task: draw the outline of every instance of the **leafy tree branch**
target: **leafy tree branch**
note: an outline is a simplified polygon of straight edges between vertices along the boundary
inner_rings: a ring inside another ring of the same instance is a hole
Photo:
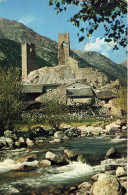
[[[105,41],[108,42],[114,41],[115,44],[113,49],[117,49],[120,47],[118,46],[126,47],[127,43],[126,35],[127,35],[126,23],[124,21],[125,16],[126,18],[127,10],[127,4],[126,0],[49,0],[49,4],[50,6],[54,6],[55,11],[56,10],[57,14],[63,11],[65,11],[72,8],[72,6],[78,7],[80,8],[78,12],[72,16],[69,20],[74,25],[79,28],[79,32],[78,34],[79,40],[80,42],[84,40],[86,36],[91,37],[94,31],[98,29],[100,24],[102,23],[104,27],[105,31]]]

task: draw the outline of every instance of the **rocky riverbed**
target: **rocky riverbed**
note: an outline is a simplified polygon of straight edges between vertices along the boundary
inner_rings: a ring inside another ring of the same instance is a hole
[[[25,132],[21,131],[14,132],[6,131],[4,136],[0,138],[0,144],[1,148],[0,153],[0,179],[1,183],[0,190],[0,194],[7,195],[15,194],[26,195],[38,195],[42,194],[47,195],[59,194],[60,195],[64,194],[81,195],[99,195],[108,194],[121,195],[126,194],[126,184],[127,180],[126,165],[126,121],[117,120],[104,128],[89,126],[72,127],[68,126],[64,127],[59,131],[52,129],[46,129],[42,126],[35,127],[35,128]]]

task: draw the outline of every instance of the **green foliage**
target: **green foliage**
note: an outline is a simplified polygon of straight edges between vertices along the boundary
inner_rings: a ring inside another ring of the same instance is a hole
[[[13,126],[16,120],[19,119],[21,113],[22,105],[22,85],[19,76],[19,71],[18,69],[10,68],[8,70],[1,68],[0,71],[0,125],[1,129],[0,130],[9,128],[9,129],[13,128]]]
[[[118,45],[125,47],[127,46],[127,37],[126,39],[127,31],[126,27],[127,29],[126,20],[124,23],[124,18],[126,18],[127,10],[127,2],[124,0],[72,0],[49,0],[49,6],[54,5],[54,7],[57,13],[59,13],[68,9],[70,9],[75,6],[76,10],[80,10],[70,18],[69,21],[73,23],[76,27],[80,28],[78,35],[79,37],[79,41],[82,41],[87,37],[80,34],[82,33],[86,34],[89,38],[93,33],[94,31],[98,29],[100,22],[104,25],[105,32],[104,36],[106,36],[105,41],[109,43],[109,42],[114,41],[115,44],[113,49],[118,49]]]
[[[122,85],[119,90],[116,101],[116,103],[121,109],[122,115],[125,116],[127,115],[127,85],[125,84],[126,85]]]
[[[50,99],[46,99],[44,100],[44,104],[42,108],[42,112],[46,117],[46,119],[49,125],[50,125],[56,129],[59,129],[60,125],[66,117],[66,113],[67,113],[66,109],[66,105],[61,101],[60,100],[58,97],[57,97]]]

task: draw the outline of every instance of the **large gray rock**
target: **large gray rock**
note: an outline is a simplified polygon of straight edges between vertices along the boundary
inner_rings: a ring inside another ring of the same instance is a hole
[[[43,167],[47,167],[51,166],[52,162],[51,164],[51,161],[47,160],[41,160],[39,163],[39,165]]]
[[[6,142],[6,137],[0,137],[0,148],[5,147],[6,147],[7,143]]]
[[[67,159],[72,160],[70,161],[77,160],[78,156],[79,155],[74,152],[67,149],[66,150],[65,148],[64,153]]]
[[[62,131],[57,131],[54,135],[55,138],[58,139],[63,139],[65,135]]]
[[[34,145],[32,141],[32,139],[31,141],[28,137],[26,140],[26,143],[28,147],[32,147]]]
[[[122,176],[126,176],[127,174],[126,169],[125,171],[124,167],[118,167],[116,171],[116,176],[118,177]]]
[[[76,128],[69,128],[69,129],[65,131],[65,135],[68,137],[76,137],[80,136],[81,133],[80,130],[79,130]]]
[[[90,195],[123,195],[123,192],[120,184],[115,176],[106,175],[106,176],[99,178],[98,181],[95,182],[90,191]]]
[[[113,123],[108,124],[110,125],[106,125],[106,129],[108,132],[111,131],[115,131],[120,128],[120,125],[117,124],[113,122]]]
[[[10,138],[6,138],[7,145],[11,148],[13,148],[14,144],[14,141],[11,139]]]
[[[20,147],[25,147],[26,145],[25,141],[23,137],[20,137],[18,142],[20,143]]]
[[[113,158],[111,159],[116,158],[120,158],[122,156],[120,154],[115,147],[113,147],[109,149],[106,154],[105,158],[107,159],[108,158]]]
[[[67,160],[62,156],[55,154],[51,152],[47,152],[45,156],[46,159],[49,160],[54,164],[59,164],[64,165],[68,164]]]

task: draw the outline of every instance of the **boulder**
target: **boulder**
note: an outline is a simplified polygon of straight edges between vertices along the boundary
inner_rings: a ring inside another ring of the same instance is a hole
[[[20,137],[19,139],[20,147],[25,147],[26,145],[25,141],[23,137]]]
[[[51,161],[47,160],[43,160],[39,162],[39,165],[43,167],[47,167],[51,166],[52,162],[51,164]]]
[[[26,162],[31,162],[36,160],[37,158],[36,154],[32,154],[28,155],[19,157],[18,158],[16,161],[16,163],[20,163],[19,162],[21,163]]]
[[[117,166],[118,165],[106,165],[105,168],[106,171],[116,170]]]
[[[61,141],[61,139],[54,139],[54,141],[53,139],[54,143],[60,143]]]
[[[90,195],[123,195],[123,193],[122,188],[120,184],[116,178],[115,176],[107,175],[106,176],[99,178],[98,181],[95,182],[90,191]]]
[[[85,163],[86,161],[84,157],[82,156],[84,155],[78,155],[77,160],[79,162]]]
[[[57,131],[54,135],[55,138],[58,139],[63,139],[65,135],[62,131]]]
[[[106,175],[105,173],[101,173],[94,175],[91,177],[92,181],[98,181],[99,178],[103,178],[107,176]]]
[[[110,148],[107,152],[105,157],[106,159],[109,158],[113,159],[114,158],[120,158],[122,156],[120,154],[115,147]]]
[[[74,152],[67,149],[66,150],[65,148],[64,153],[67,159],[72,160],[70,161],[77,160],[78,156],[79,155]]]
[[[127,174],[127,173],[124,168],[125,167],[118,167],[116,170],[116,176],[118,177],[122,176],[126,176]]]
[[[120,119],[119,119],[116,121],[114,122],[118,125],[122,125],[120,124],[122,123]]]
[[[111,131],[115,131],[120,128],[120,125],[117,125],[117,124],[113,122],[113,123],[108,124],[110,125],[106,125],[106,129],[108,132]]]
[[[14,144],[14,141],[11,139],[10,138],[6,138],[7,145],[11,148],[13,148]]]
[[[7,143],[6,142],[6,137],[0,137],[0,148],[6,147]]]
[[[52,161],[50,162],[54,162],[52,163],[54,164],[67,165],[68,163],[66,159],[63,159],[65,158],[61,156],[53,153],[51,152],[47,152],[45,156],[46,159]]]
[[[92,184],[88,182],[84,182],[78,186],[78,189],[80,189],[84,188],[88,190],[92,187]]]
[[[19,147],[18,148],[20,147],[20,142],[18,141],[15,142],[15,147]]]
[[[80,130],[79,130],[76,128],[69,128],[69,129],[65,131],[65,135],[68,137],[76,137],[80,136],[81,133]]]
[[[31,141],[28,137],[26,140],[26,143],[28,147],[32,147],[34,145],[32,141],[32,139]]]
[[[22,166],[14,170],[19,171],[32,171],[36,169],[37,168],[33,166],[23,165]]]
[[[78,186],[78,190],[76,194],[77,195],[88,195],[91,187],[92,187],[91,183],[87,182],[84,182]]]
[[[127,130],[127,126],[122,126],[122,130]]]
[[[9,130],[7,130],[4,132],[4,136],[9,138],[12,139],[16,140],[17,138],[16,134],[13,132]]]

